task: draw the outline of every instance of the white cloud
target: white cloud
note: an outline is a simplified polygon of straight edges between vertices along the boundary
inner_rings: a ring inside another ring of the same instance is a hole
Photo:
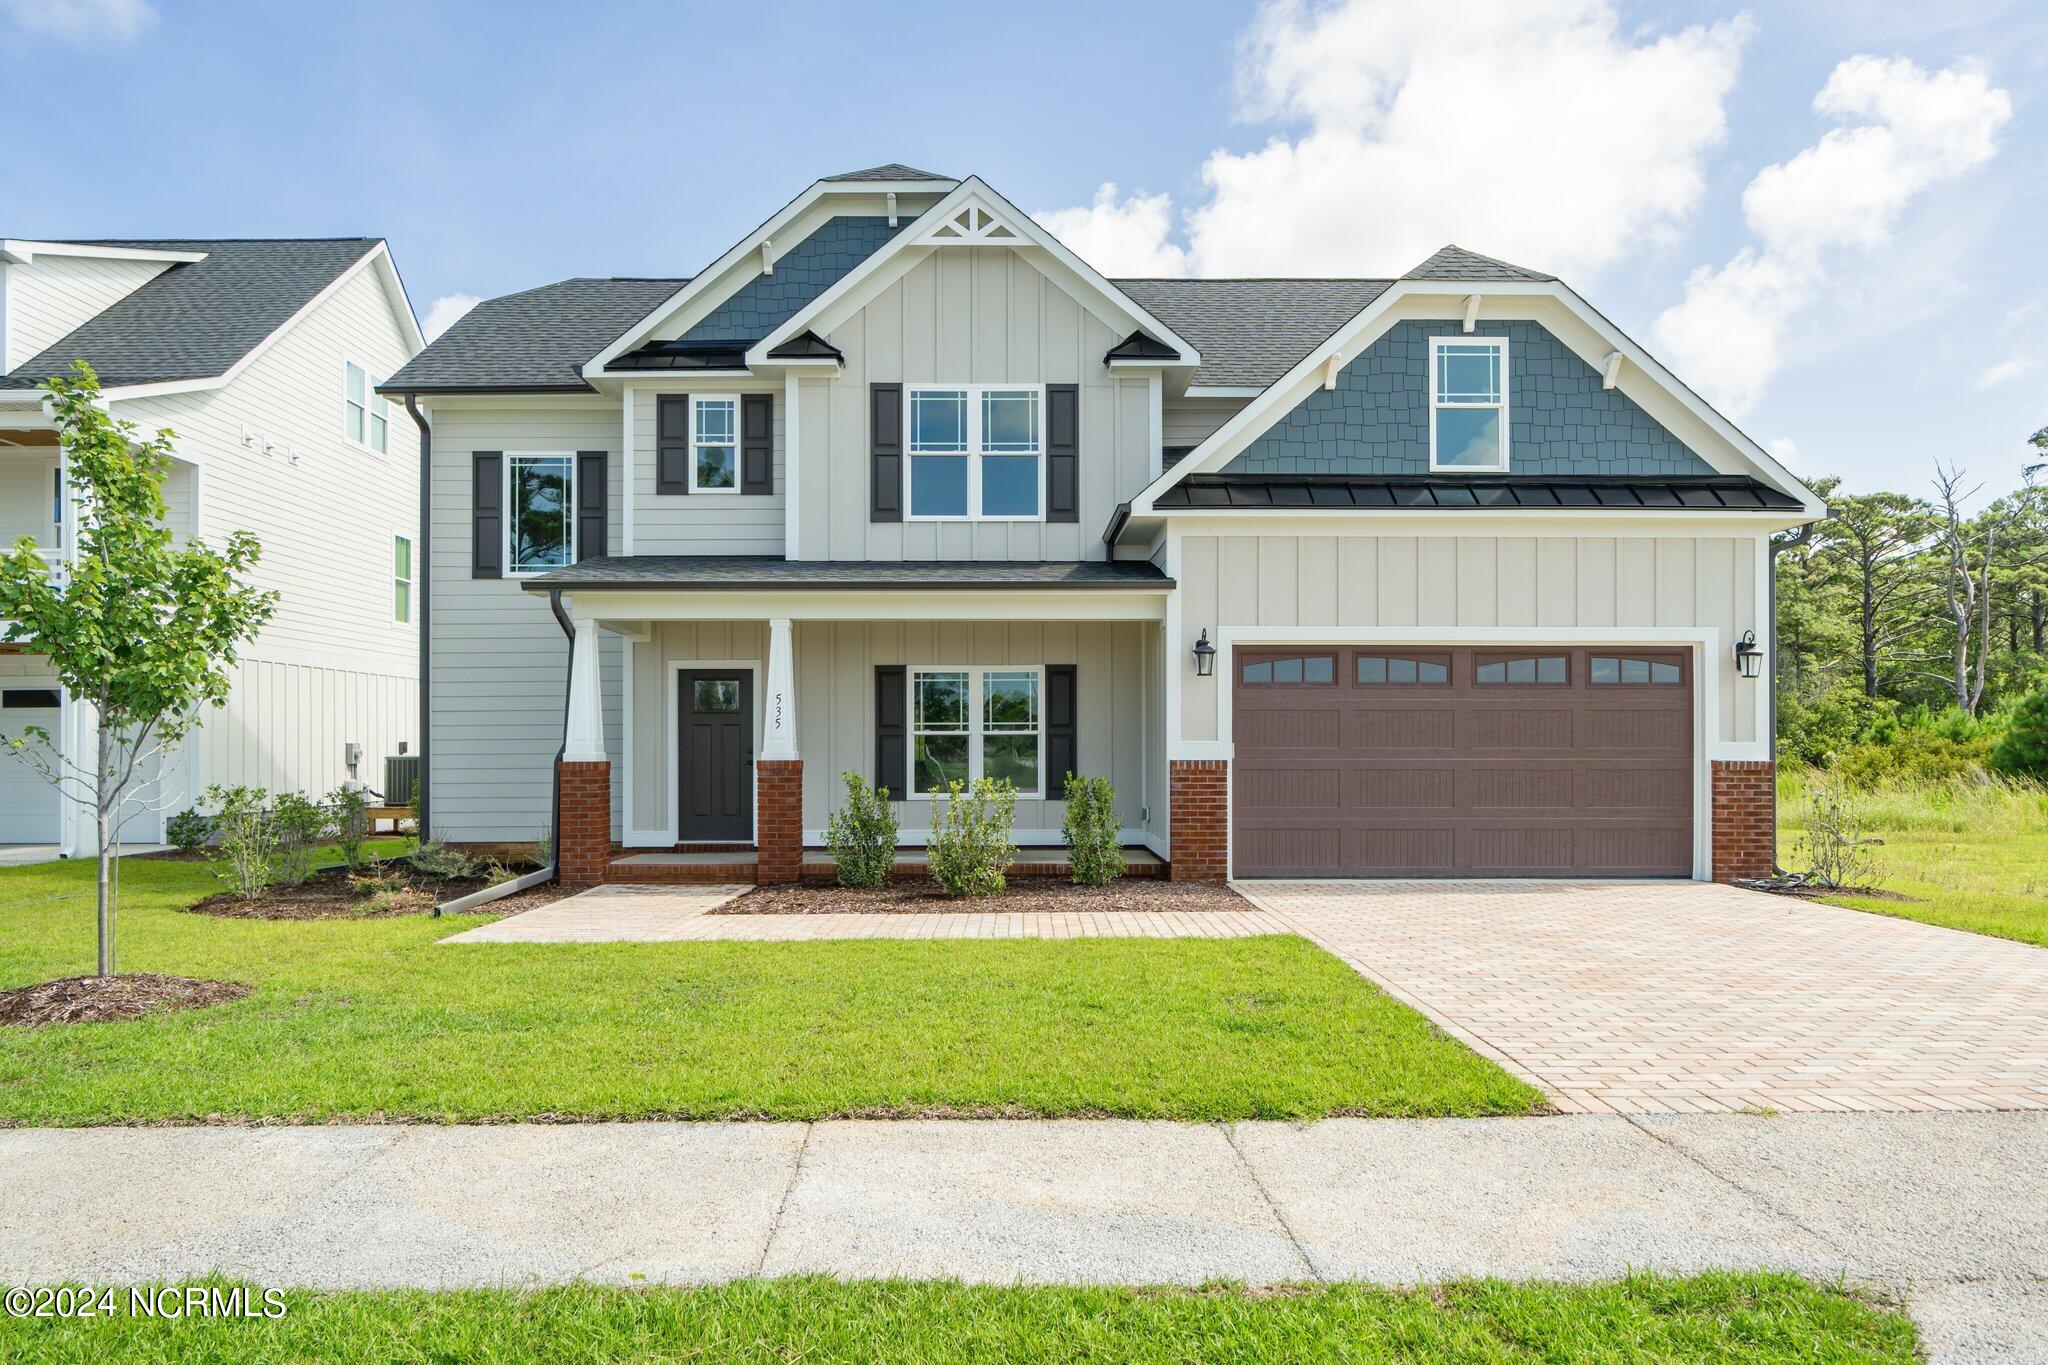
[[[1105,275],[1125,277],[1181,276],[1188,272],[1186,251],[1169,240],[1173,204],[1168,194],[1137,194],[1119,201],[1116,184],[1104,183],[1089,206],[1035,214],[1036,220],[1072,251]]]
[[[1797,460],[1798,448],[1796,442],[1788,436],[1778,436],[1770,440],[1766,445],[1767,451],[1782,464],[1789,466]]]
[[[151,0],[0,0],[0,9],[25,33],[80,44],[124,43],[133,40],[158,17]]]
[[[456,293],[438,297],[433,301],[421,323],[422,331],[429,343],[436,339],[458,320],[482,301],[478,296],[466,293]]]
[[[1241,40],[1237,83],[1244,118],[1292,126],[1253,152],[1214,151],[1202,167],[1207,197],[1185,214],[1187,266],[1197,274],[1385,274],[1407,269],[1447,242],[1583,278],[1647,243],[1672,239],[1704,195],[1704,158],[1725,139],[1724,108],[1751,26],[1741,18],[1660,35],[1624,31],[1612,0],[1336,0],[1332,3],[1275,0],[1261,10]],[[1046,222],[1083,214],[1132,259],[1171,259],[1169,203],[1159,194],[1119,201],[1107,185],[1088,208],[1046,215]]]
[[[1757,240],[1718,269],[1702,267],[1689,278],[1685,298],[1658,318],[1652,332],[1665,357],[1711,399],[1735,416],[1754,409],[1778,370],[1792,325],[1818,302],[1844,257],[1868,257],[1889,245],[1898,219],[1913,199],[1984,164],[1995,154],[1997,133],[2012,116],[2011,98],[1970,62],[1930,73],[1908,60],[1858,55],[1839,63],[1814,102],[1815,111],[1841,124],[1795,156],[1759,172],[1743,194],[1744,219]]]
[[[2025,357],[2014,357],[1988,367],[1976,378],[1975,387],[1980,393],[2022,375],[2035,368],[2036,363],[2033,359]]]

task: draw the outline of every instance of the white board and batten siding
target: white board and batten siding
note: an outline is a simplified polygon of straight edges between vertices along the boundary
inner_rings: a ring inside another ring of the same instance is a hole
[[[798,558],[834,560],[1068,560],[1104,558],[1102,533],[1117,503],[1148,481],[1153,448],[1151,393],[1159,380],[1113,375],[1102,359],[1122,338],[1016,251],[933,252],[826,335],[846,358],[837,377],[801,380],[798,419]],[[1078,522],[1009,522],[870,522],[870,383],[1077,383],[1080,387]]]
[[[531,841],[549,829],[552,813],[552,763],[562,741],[568,648],[545,594],[526,592],[517,578],[477,579],[471,576],[473,454],[478,451],[558,453],[599,450],[609,453],[608,550],[618,553],[623,497],[618,469],[622,416],[615,402],[515,399],[432,404],[431,541],[432,634],[429,803],[433,837],[453,842]],[[619,772],[621,651],[618,635],[600,632],[600,661],[608,754]],[[620,828],[616,782],[614,828]]]
[[[407,536],[418,547],[418,434],[402,407],[390,408],[386,454],[350,443],[345,436],[344,360],[354,360],[379,377],[393,372],[408,356],[407,344],[376,271],[366,267],[275,340],[227,384],[208,390],[118,401],[117,414],[149,430],[170,428],[179,460],[167,490],[173,527],[219,544],[233,531],[251,532],[263,547],[251,580],[280,594],[274,617],[244,654],[226,711],[210,713],[195,747],[201,763],[193,781],[324,792],[346,777],[344,743],[362,745],[361,779],[379,787],[384,756],[417,743],[418,622],[395,619],[394,536]]]
[[[0,372],[10,371],[40,354],[94,316],[137,289],[167,268],[163,262],[43,253],[25,264],[0,265],[0,283],[3,287],[5,350]],[[68,371],[68,357],[59,371]]]
[[[1324,627],[1340,642],[1347,628],[1413,629],[1415,642],[1458,643],[1460,631],[1478,628],[1531,629],[1533,638],[1568,639],[1572,630],[1713,631],[1721,648],[1730,650],[1742,631],[1759,627],[1768,542],[1754,535],[1687,535],[1676,531],[1667,535],[1365,535],[1183,534],[1178,538],[1179,624],[1183,643],[1205,628],[1215,637],[1246,626],[1282,628],[1306,642]],[[1714,658],[1719,692],[1703,702],[1713,709],[1708,730],[1724,744],[1751,745],[1760,742],[1759,682],[1737,679],[1732,664]],[[1181,676],[1180,740],[1198,745],[1223,738],[1219,705],[1229,680],[1221,666],[1210,679]]]

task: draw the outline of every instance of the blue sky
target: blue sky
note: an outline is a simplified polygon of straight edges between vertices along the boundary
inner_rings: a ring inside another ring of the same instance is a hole
[[[2048,422],[2048,136],[2041,128],[2048,7],[2015,3],[1688,5],[1566,0],[1352,0],[1339,4],[705,5],[458,4],[194,5],[138,0],[0,0],[0,103],[22,171],[0,198],[0,236],[385,235],[422,315],[441,297],[502,293],[576,274],[689,274],[817,176],[889,160],[984,178],[1112,273],[1398,274],[1443,239],[1559,273],[1806,474],[1841,473],[1855,487],[1923,488],[1933,458],[1958,460],[1995,491],[2017,480],[2025,435]]]

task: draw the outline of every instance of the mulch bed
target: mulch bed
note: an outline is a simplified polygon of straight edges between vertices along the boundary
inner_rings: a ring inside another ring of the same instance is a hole
[[[228,1002],[247,996],[253,988],[239,983],[148,973],[68,978],[0,992],[0,1025],[31,1027],[56,1023],[99,1022],[138,1018],[148,1014],[201,1007]]]
[[[1247,910],[1251,906],[1228,887],[1150,879],[1123,879],[1096,887],[1085,887],[1051,878],[1015,878],[1000,895],[982,898],[953,898],[930,879],[896,881],[879,890],[807,885],[758,888],[709,913],[715,914],[974,913],[1029,911],[1089,912],[1196,911]]]
[[[373,909],[370,898],[356,894],[345,867],[321,870],[300,886],[272,888],[252,902],[231,891],[222,891],[184,908],[189,912],[234,919],[300,920],[351,918],[378,918],[430,913],[439,905],[491,885],[483,878],[438,879],[392,871],[394,884],[400,880],[421,894],[394,905]],[[507,913],[558,899],[560,888],[548,884],[493,902],[485,908],[487,913]]]

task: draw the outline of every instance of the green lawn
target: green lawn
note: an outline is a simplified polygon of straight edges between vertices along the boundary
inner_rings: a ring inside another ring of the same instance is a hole
[[[1850,795],[1869,832],[1885,841],[1875,852],[1884,890],[1911,898],[1906,901],[1850,896],[1827,896],[1832,903],[2048,947],[2048,801],[2039,790],[1957,786],[1888,789]],[[1801,866],[1796,845],[1803,831],[1804,785],[1795,775],[1782,782],[1781,862],[1794,870]]]
[[[951,1283],[861,1282],[803,1279],[743,1282],[710,1288],[643,1290],[579,1286],[535,1292],[293,1294],[275,1321],[0,1321],[0,1357],[42,1361],[280,1362],[337,1359],[401,1362],[655,1359],[737,1361],[1151,1361],[1398,1360],[1418,1362],[1594,1361],[1909,1362],[1917,1359],[1915,1330],[1904,1316],[1851,1295],[1778,1274],[1712,1274],[1689,1279],[1645,1277],[1588,1286],[1473,1284],[1405,1291],[1342,1285],[1278,1293],[1051,1287],[970,1287]]]
[[[279,922],[217,919],[178,911],[215,887],[197,864],[131,861],[125,865],[120,968],[245,981],[255,993],[233,1004],[118,1023],[0,1029],[0,1123],[67,1125],[150,1120],[572,1117],[779,1117],[941,1112],[1135,1116],[1186,1119],[1305,1118],[1340,1113],[1424,1116],[1523,1113],[1543,1107],[1541,1095],[1449,1038],[1302,939],[881,942],[782,944],[437,945],[481,917]],[[92,969],[92,867],[74,862],[0,871],[0,989]]]

